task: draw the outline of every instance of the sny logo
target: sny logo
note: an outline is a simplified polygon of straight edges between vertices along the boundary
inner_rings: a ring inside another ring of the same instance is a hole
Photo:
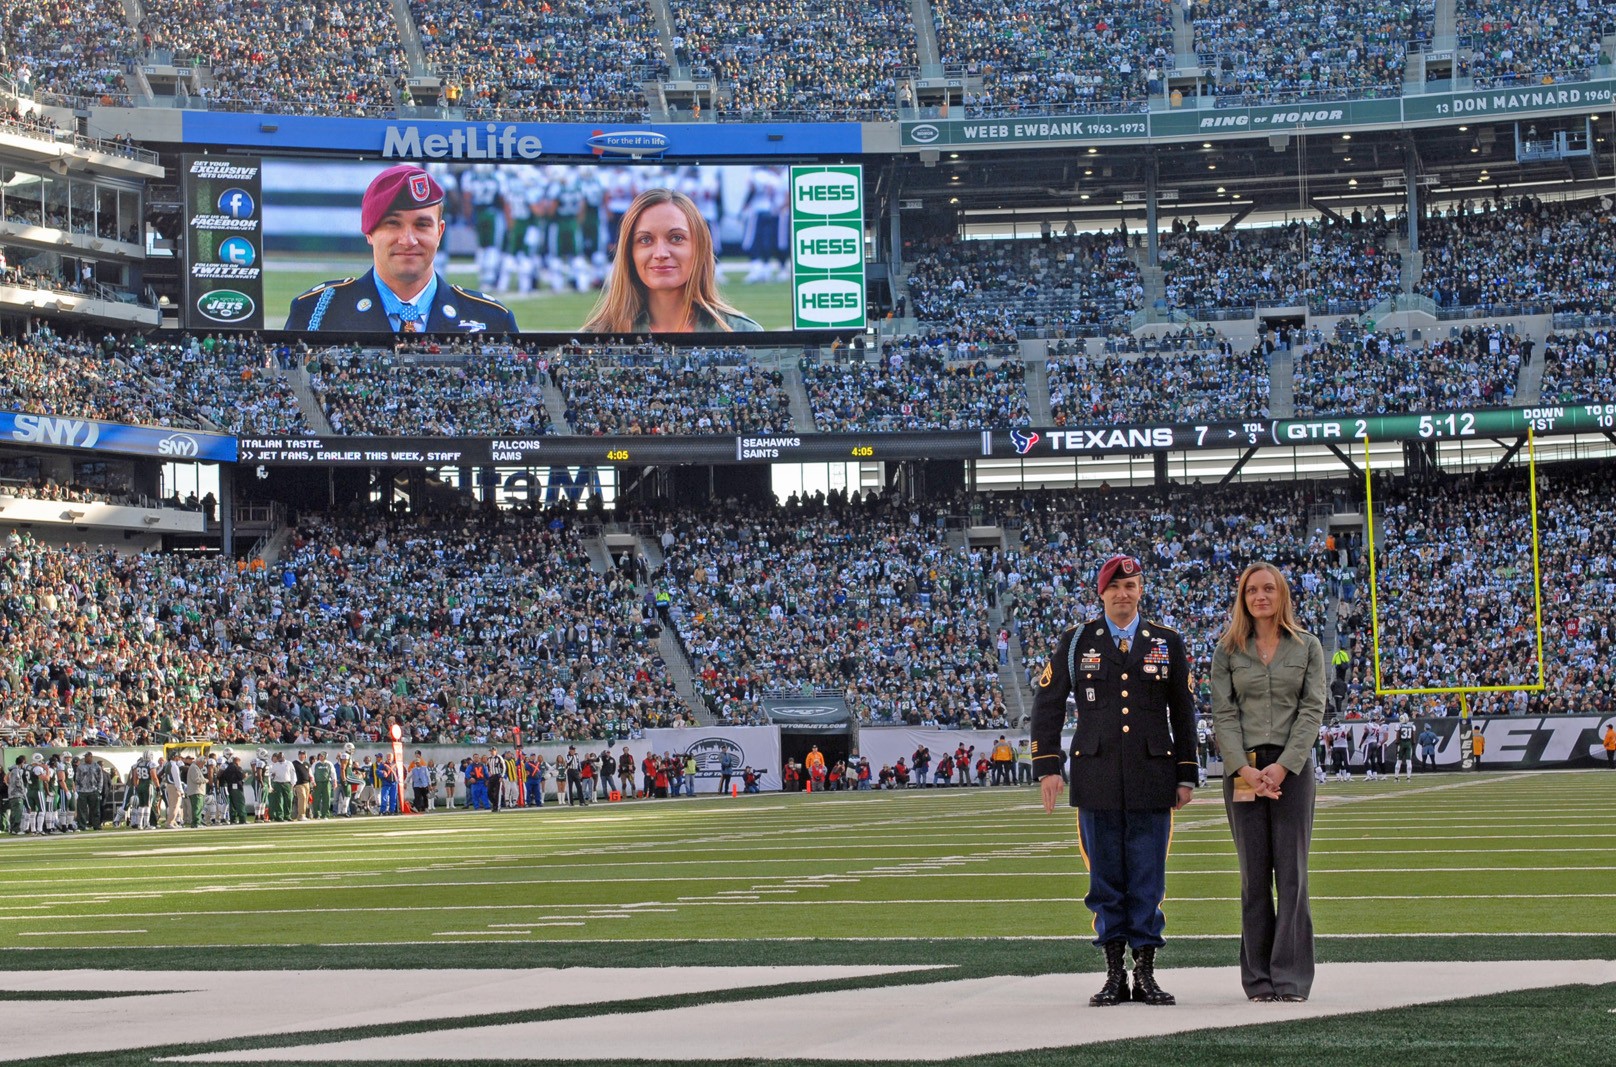
[[[1011,430],[1010,435],[1011,441],[1018,455],[1026,455],[1040,439],[1040,435],[1035,432],[1016,430]]]

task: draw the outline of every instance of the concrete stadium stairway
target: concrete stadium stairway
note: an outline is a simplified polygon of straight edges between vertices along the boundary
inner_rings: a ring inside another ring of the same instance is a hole
[[[1269,362],[1270,384],[1269,411],[1272,418],[1292,418],[1295,412],[1295,363],[1294,352],[1281,349],[1275,352]]]
[[[673,683],[698,724],[706,726],[714,724],[715,720],[695,685],[693,666],[672,625],[665,625],[658,639],[658,650],[665,663],[667,676]],[[641,595],[656,588],[658,577],[667,564],[657,536],[642,533],[636,539],[636,548],[646,563],[651,578],[637,586]]]
[[[1401,291],[1405,294],[1412,294],[1423,273],[1423,251],[1405,250],[1402,252],[1401,285]]]
[[[293,532],[293,527],[289,525],[283,525],[265,540],[259,550],[258,555],[268,566],[272,567],[279,563],[283,552],[290,539]]]
[[[1032,709],[1032,694],[1026,683],[1027,674],[1025,664],[1016,635],[1012,633],[1009,651],[1009,662],[998,667],[998,677],[1007,713],[1013,728],[1023,727],[1029,723]],[[1005,599],[994,601],[989,610],[989,619],[992,629],[992,636],[996,640],[999,630],[1008,628],[1008,618]],[[945,541],[952,550],[962,554],[969,553],[970,547],[964,530],[950,530]],[[1005,541],[1005,533],[1002,527],[995,527],[999,537],[999,545],[1002,551]],[[1045,406],[1047,412],[1047,392]]]
[[[1456,32],[1456,0],[1435,0],[1435,9],[1432,33],[1434,41],[1452,40]]]
[[[909,0],[916,34],[917,50],[917,62],[923,71],[940,65],[940,51],[937,38],[935,18],[929,0]]]
[[[543,399],[550,422],[554,425],[556,434],[570,435],[575,432],[566,416],[567,403],[564,395],[551,375],[546,374],[541,387]]]
[[[1534,346],[1532,363],[1520,367],[1515,401],[1515,405],[1531,405],[1539,403],[1542,398],[1542,384],[1545,367],[1545,361],[1543,357],[1543,346],[1540,339],[1534,339],[1538,341]]]
[[[291,388],[310,428],[318,435],[332,435],[334,430],[313,391],[310,384],[310,377],[306,368],[299,366],[291,370],[280,369],[279,375]]]
[[[1147,310],[1165,305],[1165,272],[1160,266],[1150,262],[1147,248],[1131,248],[1130,253],[1140,272],[1140,283],[1143,290],[1142,307]]]
[[[794,429],[799,433],[812,433],[817,432],[812,410],[808,396],[800,362],[793,358],[786,358],[783,354],[778,365],[782,378],[782,387],[788,396]]]
[[[1194,27],[1182,2],[1169,4],[1174,32],[1174,46],[1175,56],[1180,58],[1175,59],[1175,66],[1195,66]]]
[[[1024,360],[1025,366],[1024,383],[1026,391],[1031,422],[1035,426],[1052,426],[1053,422],[1049,393],[1047,364],[1044,358]]]
[[[416,77],[427,74],[430,69],[427,62],[421,35],[408,5],[408,0],[391,0],[391,8],[408,64],[410,75]]]
[[[674,45],[674,21],[668,0],[649,0],[649,4],[656,26],[658,40],[673,80],[682,80],[689,75],[683,66],[677,61]]]

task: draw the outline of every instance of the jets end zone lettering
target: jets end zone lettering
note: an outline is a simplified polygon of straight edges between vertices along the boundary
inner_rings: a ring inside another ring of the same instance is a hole
[[[865,324],[865,299],[862,167],[856,166],[826,167],[801,166],[791,169],[791,190],[794,323],[795,329],[863,328]]]

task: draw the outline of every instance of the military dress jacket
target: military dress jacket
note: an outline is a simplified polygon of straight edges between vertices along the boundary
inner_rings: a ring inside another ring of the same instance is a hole
[[[373,269],[358,277],[326,282],[293,299],[285,327],[289,331],[325,331],[359,333],[394,333],[378,290]],[[499,335],[518,332],[515,317],[506,307],[478,292],[452,285],[439,273],[431,308],[422,332],[430,334],[483,333]]]
[[[1039,778],[1060,772],[1061,742],[1068,693],[1076,699],[1077,719],[1068,758],[1071,806],[1096,810],[1156,810],[1173,808],[1179,785],[1196,786],[1199,773],[1187,652],[1181,634],[1166,626],[1141,618],[1128,654],[1120,652],[1103,617],[1063,632],[1037,684],[1032,719],[1033,774]]]

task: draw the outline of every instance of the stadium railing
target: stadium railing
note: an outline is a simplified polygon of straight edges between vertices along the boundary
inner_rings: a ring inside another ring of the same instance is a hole
[[[84,136],[67,130],[49,128],[41,125],[14,122],[8,119],[0,119],[0,130],[10,135],[26,137],[45,142],[70,145],[76,148],[133,159],[142,162],[156,164],[160,158],[157,153],[128,143]],[[0,91],[5,87],[0,78]]]

